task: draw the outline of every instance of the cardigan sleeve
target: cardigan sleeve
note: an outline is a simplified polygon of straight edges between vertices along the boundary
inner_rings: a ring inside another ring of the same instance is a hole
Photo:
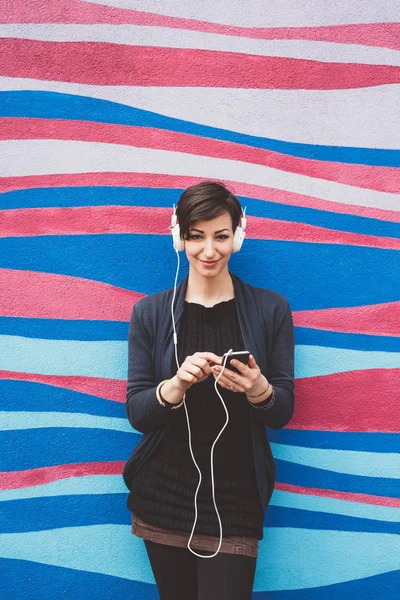
[[[138,432],[147,433],[162,428],[168,423],[175,411],[169,409],[160,405],[157,399],[156,392],[157,385],[161,382],[156,381],[153,360],[151,335],[145,330],[135,305],[132,312],[128,335],[128,373],[126,397],[126,411],[129,422]]]
[[[288,424],[293,414],[294,408],[294,330],[291,310],[287,300],[284,309],[284,314],[279,323],[274,333],[272,345],[268,360],[266,376],[269,382],[273,385],[275,392],[275,401],[270,407],[260,408],[253,408],[256,418],[262,421],[265,425],[274,429],[279,429]]]

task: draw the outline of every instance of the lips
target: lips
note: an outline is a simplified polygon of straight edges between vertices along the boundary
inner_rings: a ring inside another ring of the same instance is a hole
[[[204,266],[211,267],[217,264],[218,262],[218,260],[214,260],[216,261],[201,261],[201,262]]]

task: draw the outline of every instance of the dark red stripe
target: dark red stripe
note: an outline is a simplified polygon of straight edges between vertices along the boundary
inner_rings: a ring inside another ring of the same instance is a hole
[[[396,66],[325,62],[302,59],[262,56],[206,50],[156,47],[130,46],[91,42],[53,42],[11,38],[0,40],[0,75],[12,77],[24,77],[45,80],[54,80],[99,85],[219,87],[253,89],[348,89],[400,83],[400,68]]]
[[[311,310],[298,311],[293,314],[294,322],[296,326],[323,330],[365,334],[369,335],[392,336],[400,336],[400,301],[371,305]]]
[[[18,23],[67,23],[94,24],[98,23],[115,24],[134,24],[156,26],[214,33],[260,39],[299,39],[343,43],[360,44],[400,49],[400,23],[362,23],[339,25],[291,27],[245,27],[209,22],[196,19],[190,19],[102,5],[83,2],[79,0],[37,0],[33,2],[25,0],[13,0],[11,4],[9,2],[0,4],[0,22],[13,24]]]
[[[151,234],[170,235],[169,229],[172,209],[167,208],[128,206],[85,206],[69,208],[42,208],[8,209],[0,212],[2,223],[2,237],[13,236],[68,235],[118,233]],[[350,245],[389,249],[400,249],[400,239],[382,237],[328,229],[308,224],[249,216],[246,237],[256,239],[294,241],[299,242]]]
[[[76,376],[45,375],[33,373],[16,372],[4,370],[0,372],[0,380],[18,380],[35,382],[60,388],[67,389],[102,398],[112,401],[124,403],[126,399],[126,380],[117,380],[92,377]]]
[[[300,158],[264,149],[178,132],[152,128],[82,121],[55,119],[0,118],[0,139],[6,140],[25,139],[57,139],[107,143],[188,153],[188,154],[233,160],[266,166],[288,172],[374,190],[392,193],[400,192],[400,179],[398,169],[389,167],[348,164]]]
[[[0,269],[0,314],[3,316],[56,319],[129,321],[133,305],[144,295],[140,293],[116,287],[110,284],[87,279],[58,274],[15,269]]]
[[[50,483],[59,480],[74,477],[78,477],[94,475],[120,475],[123,469],[124,461],[116,461],[112,462],[101,462],[66,464],[32,469],[20,471],[0,472],[0,489],[5,490],[10,489],[23,488]]]
[[[315,488],[310,488],[277,482],[274,489],[304,495],[308,495],[329,498],[374,505],[379,506],[388,506],[398,508],[400,508],[400,499],[388,497],[364,494],[360,493],[342,492],[327,489]]]
[[[294,416],[287,427],[291,429],[334,431],[399,433],[400,427],[400,404],[399,400],[400,378],[400,369],[384,368],[341,372],[328,375],[296,379],[295,385],[296,399]]]

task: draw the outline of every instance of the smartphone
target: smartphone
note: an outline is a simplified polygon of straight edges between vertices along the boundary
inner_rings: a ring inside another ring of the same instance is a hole
[[[247,351],[239,351],[235,352],[232,352],[228,357],[225,366],[229,369],[238,373],[240,373],[238,369],[231,365],[231,360],[234,359],[239,361],[247,365],[249,360],[250,353]],[[223,366],[224,362],[226,354],[224,354],[222,358],[222,364]]]

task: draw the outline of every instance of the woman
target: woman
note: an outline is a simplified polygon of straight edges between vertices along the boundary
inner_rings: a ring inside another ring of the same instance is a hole
[[[125,466],[124,478],[129,490],[128,507],[132,512],[132,532],[144,539],[161,600],[246,600],[251,598],[259,541],[263,536],[263,517],[274,487],[275,467],[265,429],[265,425],[278,429],[288,424],[293,412],[293,326],[290,308],[286,299],[278,293],[246,284],[228,271],[228,262],[233,250],[239,247],[237,235],[243,215],[238,199],[220,183],[207,181],[190,187],[181,194],[176,210],[180,236],[189,262],[189,275],[177,286],[175,300],[173,289],[146,297],[134,305],[129,332],[129,362],[126,409],[130,424],[144,435]],[[210,463],[211,449],[226,420],[224,409],[214,387],[216,379],[228,411],[229,421],[215,445],[214,462],[215,501],[221,518],[223,539],[219,552],[220,530],[214,504]],[[230,350],[251,352],[248,365],[234,360],[235,371],[223,367],[222,355]],[[195,518],[195,495],[200,477],[190,453],[189,440],[202,475],[197,501],[198,512],[195,533],[187,545]],[[173,301],[177,332],[178,369],[175,361],[171,305]],[[190,420],[191,440],[188,433],[185,409]]]

